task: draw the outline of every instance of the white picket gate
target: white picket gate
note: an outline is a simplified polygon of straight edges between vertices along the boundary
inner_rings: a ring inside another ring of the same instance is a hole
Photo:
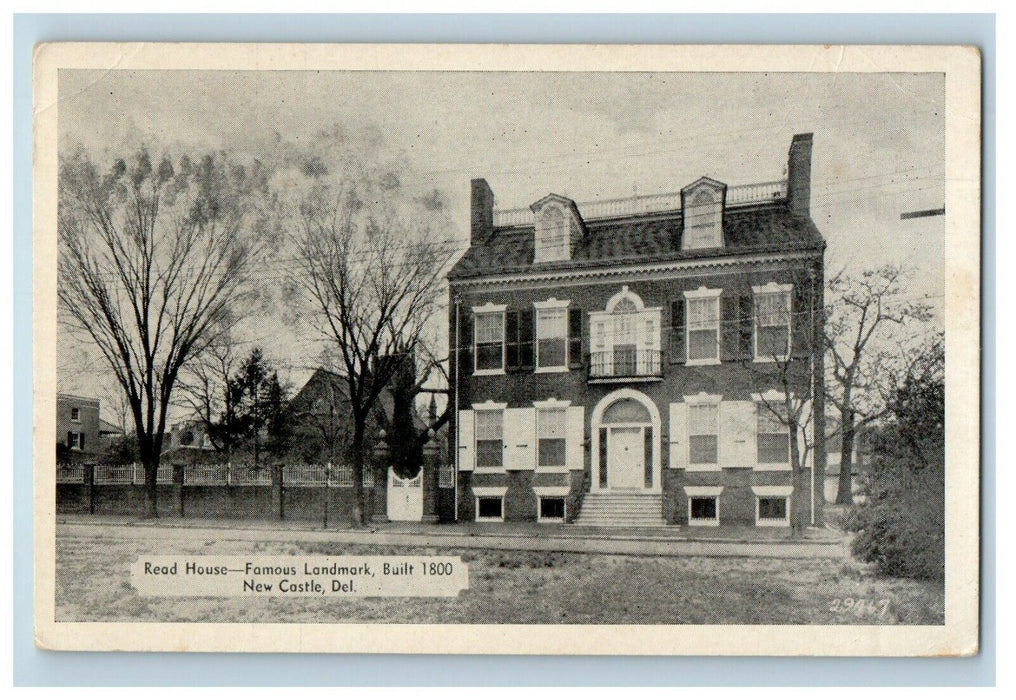
[[[421,469],[415,477],[404,479],[395,474],[394,469],[390,467],[388,473],[387,506],[388,518],[393,521],[411,521],[418,522],[422,520],[423,512],[423,493],[422,480],[423,470]]]

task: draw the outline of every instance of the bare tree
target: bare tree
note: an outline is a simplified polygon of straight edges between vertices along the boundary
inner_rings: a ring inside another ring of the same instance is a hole
[[[892,374],[888,370],[902,358],[915,330],[921,335],[922,328],[912,328],[930,319],[930,306],[923,301],[898,298],[907,291],[912,274],[900,266],[889,265],[865,271],[856,277],[841,272],[828,280],[830,302],[826,311],[826,344],[829,363],[826,379],[827,395],[840,414],[840,470],[836,504],[852,504],[853,452],[857,433],[884,414],[886,405],[879,384]]]
[[[74,332],[90,338],[103,355],[128,398],[145,476],[147,517],[158,517],[156,481],[168,411],[182,368],[229,328],[245,296],[246,273],[260,246],[258,203],[267,190],[267,175],[256,161],[252,168],[229,162],[222,155],[209,155],[196,162],[184,155],[176,169],[166,156],[154,168],[148,150],[141,149],[128,163],[117,158],[105,172],[83,151],[61,158],[59,177],[59,257],[58,294],[62,321]]]
[[[419,343],[416,352],[409,352],[400,370],[391,380],[388,391],[392,403],[390,412],[382,410],[376,411],[377,422],[385,430],[391,453],[393,465],[401,478],[414,477],[422,463],[423,448],[432,433],[436,432],[451,419],[453,404],[447,400],[443,411],[437,412],[435,398],[437,394],[449,395],[450,391],[446,367],[447,358],[436,358],[425,344]],[[431,396],[431,409],[422,417],[417,405],[418,398],[425,394]]]
[[[760,462],[790,462],[793,494],[789,516],[792,534],[798,537],[810,521],[808,503],[814,503],[814,490],[824,479],[822,458],[816,449],[822,439],[824,394],[821,384],[823,349],[821,263],[782,272],[779,284],[765,275],[748,275],[745,281],[753,286],[752,294],[722,298],[723,353],[725,357],[741,359],[757,411],[757,446]],[[815,503],[814,522],[819,525],[822,520],[821,503]],[[805,481],[809,469],[812,473],[813,485]],[[762,458],[765,451],[771,452],[772,459]]]
[[[319,184],[303,195],[299,208],[298,255],[290,281],[296,300],[308,310],[307,320],[338,356],[338,372],[346,383],[352,428],[351,445],[354,497],[353,524],[364,524],[367,513],[362,483],[368,445],[367,425],[382,393],[413,354],[442,296],[443,276],[454,250],[435,235],[426,217],[414,217],[408,207],[400,206],[398,178],[385,176],[371,182],[361,180],[330,186]]]
[[[215,450],[229,461],[240,446],[239,431],[236,425],[238,421],[238,398],[236,392],[230,390],[230,381],[241,360],[229,335],[224,333],[191,363],[186,374],[180,381],[180,387],[189,405],[202,422],[207,436]]]

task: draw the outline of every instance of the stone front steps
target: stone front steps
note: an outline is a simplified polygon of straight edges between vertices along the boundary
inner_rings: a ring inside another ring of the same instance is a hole
[[[667,527],[662,514],[662,497],[658,494],[624,493],[611,493],[587,493],[584,497],[579,515],[574,524],[578,526],[601,527]]]

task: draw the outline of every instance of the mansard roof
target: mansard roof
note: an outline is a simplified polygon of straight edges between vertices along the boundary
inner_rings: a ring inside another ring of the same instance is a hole
[[[724,249],[701,249],[682,251],[681,240],[683,224],[681,211],[586,222],[586,233],[569,260],[534,264],[534,226],[528,225],[495,228],[492,234],[471,246],[453,267],[448,276],[451,280],[499,274],[560,270],[578,270],[622,264],[655,263],[737,255],[811,250],[820,251],[824,245],[822,236],[809,216],[795,215],[782,200],[769,204],[725,210],[723,221]]]

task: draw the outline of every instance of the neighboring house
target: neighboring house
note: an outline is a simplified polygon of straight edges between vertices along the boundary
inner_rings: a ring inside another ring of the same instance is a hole
[[[203,420],[199,418],[194,417],[172,422],[169,431],[165,434],[163,442],[163,452],[182,449],[211,451],[215,449],[208,435],[206,426]]]
[[[319,367],[289,402],[290,426],[294,434],[292,442],[295,456],[309,462],[340,462],[348,459],[352,435],[352,419],[349,407],[347,382],[341,375]],[[382,423],[372,416],[367,427],[367,448],[372,448],[378,441]],[[385,389],[379,397],[376,410],[390,417],[392,413],[393,401],[390,391]],[[416,429],[421,431],[425,425],[419,415],[414,412],[413,418]]]
[[[812,479],[812,464],[824,464],[824,400],[822,374],[823,239],[810,216],[811,133],[793,137],[786,180],[733,187],[703,176],[676,193],[581,204],[551,193],[524,210],[495,211],[493,193],[484,179],[472,180],[470,247],[450,272],[450,344],[460,349],[451,366],[456,412],[451,434],[456,466],[457,520],[569,522],[598,525],[733,524],[788,527],[792,510],[821,519],[821,484]],[[788,359],[796,398],[809,397],[802,419],[809,425],[796,436],[769,409],[780,399],[771,376]],[[794,438],[807,456],[804,491],[793,493],[790,442]]]
[[[125,433],[123,429],[105,420],[100,418],[99,429],[99,438],[103,441],[104,445],[108,445],[113,442],[124,437]]]
[[[56,441],[66,449],[67,458],[72,461],[96,454],[104,447],[100,441],[102,422],[100,418],[100,400],[96,398],[84,397],[68,394],[57,394]]]
[[[338,462],[345,459],[351,429],[346,383],[342,376],[319,367],[289,402],[288,409],[293,436],[292,443],[296,458],[309,462]]]

